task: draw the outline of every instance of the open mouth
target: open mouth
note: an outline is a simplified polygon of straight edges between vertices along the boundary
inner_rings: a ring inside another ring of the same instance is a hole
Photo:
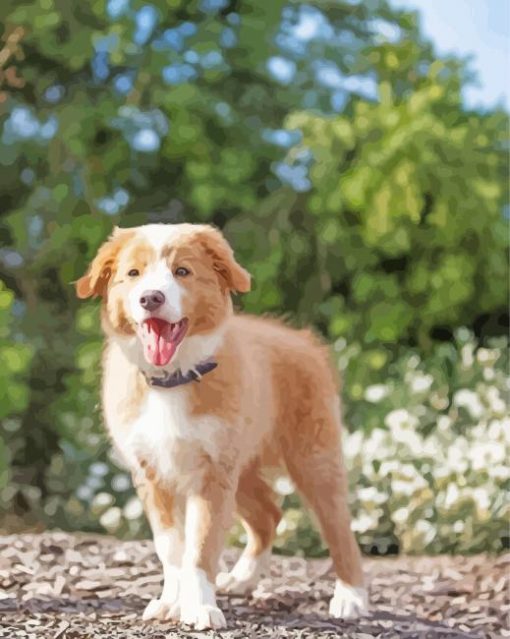
[[[176,323],[171,323],[159,318],[149,318],[142,323],[139,333],[143,345],[144,355],[147,361],[154,366],[164,366],[168,364],[172,358],[178,346],[183,339],[187,330],[188,320],[185,318]]]

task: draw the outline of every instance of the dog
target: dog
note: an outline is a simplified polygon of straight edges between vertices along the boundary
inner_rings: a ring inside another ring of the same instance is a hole
[[[153,533],[155,549],[163,567],[164,586],[160,598],[150,601],[143,614],[143,619],[173,620],[201,629],[226,627],[225,617],[217,604],[215,586],[229,593],[249,593],[267,568],[273,539],[282,514],[264,472],[272,468],[284,468],[319,521],[337,576],[329,611],[332,617],[348,619],[364,613],[367,606],[359,549],[351,531],[346,472],[342,459],[340,412],[337,383],[326,348],[310,330],[296,330],[277,320],[234,313],[231,294],[250,291],[250,275],[236,260],[232,249],[219,230],[209,225],[179,224],[151,224],[134,228],[117,228],[101,247],[85,275],[75,283],[78,298],[101,297],[101,324],[106,337],[102,365],[102,402],[105,421],[114,444],[129,467]],[[247,545],[230,573],[218,572],[218,565],[226,533],[236,510],[246,530]]]

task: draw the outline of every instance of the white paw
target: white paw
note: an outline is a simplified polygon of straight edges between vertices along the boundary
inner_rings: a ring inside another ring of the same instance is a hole
[[[260,576],[259,574],[248,575],[240,575],[233,572],[219,572],[216,578],[216,585],[219,590],[225,593],[241,595],[246,595],[252,592],[257,586]]]
[[[220,572],[216,578],[216,586],[225,593],[245,595],[255,589],[261,576],[268,572],[270,563],[271,553],[270,549],[265,551],[257,557],[241,556],[230,573],[226,572]]]
[[[227,572],[220,572],[216,578],[216,585],[222,592],[232,594],[245,595],[252,591],[255,587],[255,584],[252,579],[240,580],[231,573]]]
[[[346,620],[350,619],[354,619],[364,615],[368,609],[368,597],[365,588],[349,586],[337,578],[334,595],[330,602],[329,608],[329,612],[332,617]]]
[[[188,606],[182,611],[180,618],[181,623],[192,626],[198,630],[226,628],[226,621],[222,611],[216,606],[207,604],[203,604],[196,607]]]
[[[193,626],[198,630],[201,630],[210,628],[217,629],[226,627],[226,622],[223,614],[216,604],[216,599],[213,585],[209,580],[205,572],[201,569],[194,567],[190,567],[183,570],[181,574],[180,591],[180,607],[181,611],[180,618],[181,623]]]
[[[149,602],[144,611],[142,619],[146,621],[154,619],[162,621],[173,620],[178,621],[180,612],[178,603],[173,601],[167,601],[160,599],[154,599]]]

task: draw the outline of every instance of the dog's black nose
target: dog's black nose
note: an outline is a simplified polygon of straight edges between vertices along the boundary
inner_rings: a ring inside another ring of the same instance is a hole
[[[140,303],[143,308],[148,311],[153,311],[160,307],[165,301],[165,296],[161,291],[157,290],[146,290],[140,298]]]

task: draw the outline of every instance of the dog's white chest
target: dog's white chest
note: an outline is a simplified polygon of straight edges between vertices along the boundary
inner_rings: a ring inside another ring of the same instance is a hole
[[[212,416],[192,417],[188,407],[188,398],[185,387],[172,389],[150,389],[147,395],[138,417],[129,428],[129,434],[124,442],[116,442],[134,470],[138,468],[141,462],[145,463],[155,472],[158,479],[165,481],[183,490],[197,479],[197,472],[205,455],[216,461],[220,448],[219,438],[223,429],[222,421]]]

